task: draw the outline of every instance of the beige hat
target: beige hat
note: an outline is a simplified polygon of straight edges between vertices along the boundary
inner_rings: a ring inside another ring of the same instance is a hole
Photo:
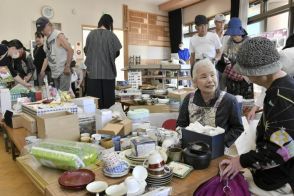
[[[225,22],[226,20],[225,16],[222,14],[217,14],[215,17],[215,21],[221,22]]]

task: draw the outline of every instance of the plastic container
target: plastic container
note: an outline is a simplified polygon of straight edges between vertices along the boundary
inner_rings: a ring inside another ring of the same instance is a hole
[[[135,110],[130,110],[127,115],[127,117],[131,120],[132,120],[133,123],[140,123],[149,122],[149,118],[150,114],[148,109],[133,109]]]

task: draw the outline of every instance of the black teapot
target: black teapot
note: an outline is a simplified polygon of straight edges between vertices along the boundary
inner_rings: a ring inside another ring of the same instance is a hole
[[[183,151],[183,155],[184,161],[185,163],[194,167],[194,169],[201,170],[199,169],[204,169],[208,167],[210,163],[211,159],[211,152],[209,144],[206,143],[201,141],[195,141],[197,142],[189,143],[189,145]]]

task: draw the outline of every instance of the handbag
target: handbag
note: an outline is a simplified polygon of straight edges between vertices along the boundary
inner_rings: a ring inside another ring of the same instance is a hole
[[[222,54],[221,59],[218,61],[217,62],[215,66],[216,70],[217,70],[221,73],[223,73],[227,64],[228,64],[226,61],[225,56],[226,55]]]
[[[198,187],[195,191],[193,195],[196,196],[250,196],[250,194],[248,184],[244,177],[241,173],[238,173],[233,179],[220,181],[220,176],[216,176],[207,181]]]
[[[228,78],[234,81],[242,81],[244,79],[242,75],[237,72],[233,67],[232,64],[227,64],[229,65],[226,65],[224,72],[226,74],[227,78]]]

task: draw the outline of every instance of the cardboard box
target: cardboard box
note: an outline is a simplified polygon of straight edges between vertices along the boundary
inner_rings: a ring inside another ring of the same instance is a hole
[[[132,121],[129,119],[125,119],[121,121],[111,121],[105,125],[102,129],[97,131],[100,134],[116,135],[125,136],[130,134],[132,130]]]
[[[21,116],[21,121],[22,127],[23,127],[32,133],[36,133],[37,131],[37,126],[36,119],[29,115],[24,113],[22,113]]]
[[[72,113],[68,112],[55,112],[57,113],[47,114],[37,117],[38,137],[41,138],[62,139],[67,140],[78,141],[80,137],[79,123],[78,116]]]
[[[212,152],[211,157],[213,159],[224,155],[224,133],[218,135],[212,136],[207,135],[199,133],[185,129],[182,129],[182,142],[183,148],[187,147],[189,144],[190,143],[197,141],[201,141],[206,143],[209,144],[211,152]]]
[[[14,115],[12,118],[12,128],[19,128],[23,127],[22,124],[22,119],[21,115]]]
[[[196,89],[192,88],[185,88],[181,89],[169,92],[168,94],[168,98],[178,101],[182,102],[187,95],[191,93],[195,92]]]
[[[95,103],[97,109],[99,109],[99,98],[94,97],[90,96],[85,96],[88,98],[93,98],[94,99],[94,103]]]
[[[169,105],[163,104],[160,104],[156,105],[142,105],[134,106],[130,106],[130,110],[132,110],[142,108],[148,109],[150,113],[168,113],[170,112],[170,108]]]

